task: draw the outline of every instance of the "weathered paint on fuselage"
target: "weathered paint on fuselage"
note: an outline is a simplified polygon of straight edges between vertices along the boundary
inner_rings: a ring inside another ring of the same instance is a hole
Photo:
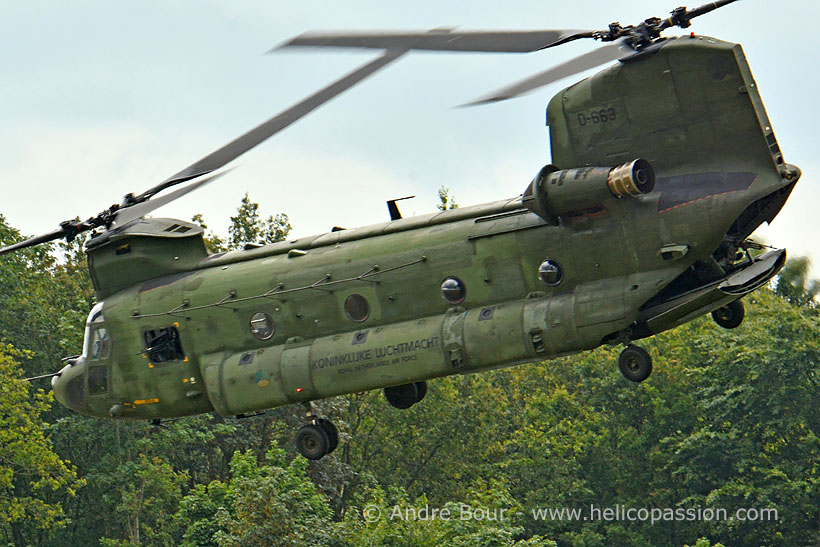
[[[706,38],[672,40],[637,60],[616,65],[559,93],[549,106],[553,161],[560,170],[583,166],[615,166],[641,156],[653,163],[658,179],[655,191],[635,198],[603,198],[554,225],[522,207],[520,198],[411,218],[205,258],[184,274],[141,283],[104,297],[105,324],[112,340],[106,392],[87,393],[84,406],[67,405],[91,415],[108,416],[113,407],[121,417],[164,418],[216,410],[227,415],[448,375],[482,370],[591,349],[634,327],[641,319],[641,307],[696,263],[707,261],[732,230],[744,231],[738,220],[759,200],[789,190],[797,178],[788,179],[760,99],[739,47]],[[186,359],[152,364],[145,350],[145,330],[177,326]],[[277,328],[272,338],[261,342],[251,334],[248,320],[257,311],[271,315]],[[466,285],[466,299],[455,306],[441,297],[440,285],[446,277],[456,277]],[[363,295],[369,304],[369,317],[356,323],[345,314],[344,301],[351,294]],[[549,257],[563,267],[564,279],[554,287],[538,279],[538,265]],[[84,373],[80,362],[55,383],[55,393],[66,404],[59,386]],[[675,326],[683,316],[670,316],[652,327],[654,332]],[[723,304],[712,298],[701,311]],[[771,219],[753,217],[746,225]]]

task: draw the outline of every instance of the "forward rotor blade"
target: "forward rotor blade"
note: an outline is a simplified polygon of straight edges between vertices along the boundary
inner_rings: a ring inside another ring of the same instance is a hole
[[[632,49],[622,43],[614,43],[601,47],[525,79],[461,106],[471,106],[491,103],[517,97],[536,89],[572,75],[627,56],[635,52]]]
[[[119,210],[116,214],[114,222],[117,226],[121,226],[133,220],[141,217],[156,209],[173,201],[207,184],[216,180],[231,171],[233,169],[228,169],[224,171],[198,180],[178,189],[161,196],[141,202],[129,207]]]
[[[374,60],[362,66],[244,134],[217,150],[136,197],[128,196],[122,206],[114,206],[83,222],[69,221],[62,223],[60,229],[0,249],[0,255],[20,249],[62,238],[70,241],[80,232],[102,226],[110,227],[114,223],[121,225],[140,217],[220,177],[223,173],[193,183],[162,198],[150,199],[157,193],[170,187],[215,171],[264,141],[406,53],[406,50],[390,50]]]
[[[51,373],[43,375],[32,377],[24,378],[23,381],[28,381],[26,382],[34,381],[42,379],[50,378],[61,375],[62,371],[58,371],[60,372]]]
[[[164,182],[135,197],[135,201],[144,201],[159,192],[169,187],[215,171],[261,143],[317,108],[400,57],[407,51],[391,49],[375,60],[364,65],[275,116],[165,180]]]
[[[65,230],[61,226],[61,228],[53,231],[49,233],[27,239],[27,240],[10,245],[0,249],[0,255],[24,248],[48,242],[65,237],[67,234]]]
[[[296,37],[277,47],[281,48],[302,46],[313,47],[335,47],[416,50],[479,52],[529,52],[559,45],[576,39],[592,37],[592,31],[567,29],[524,31],[479,31],[453,32],[453,29],[435,29],[425,32],[366,32],[356,33],[311,31]]]

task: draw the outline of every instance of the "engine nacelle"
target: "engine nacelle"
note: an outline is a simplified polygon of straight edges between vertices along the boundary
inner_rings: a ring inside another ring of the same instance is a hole
[[[632,197],[651,192],[655,184],[654,170],[647,160],[637,159],[619,167],[589,167],[561,170],[552,165],[548,165],[541,169],[525,191],[522,200],[524,206],[546,220],[555,223],[561,215],[580,213],[599,205],[606,199]]]

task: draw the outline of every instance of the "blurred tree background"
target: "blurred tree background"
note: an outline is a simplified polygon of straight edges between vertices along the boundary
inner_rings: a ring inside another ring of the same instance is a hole
[[[311,463],[296,454],[291,441],[302,419],[301,409],[285,407],[243,420],[213,415],[194,416],[154,428],[145,423],[86,418],[55,405],[46,384],[22,382],[22,378],[59,370],[61,358],[80,351],[84,320],[94,300],[79,240],[69,245],[43,246],[4,256],[0,263],[0,541],[7,545],[204,546],[287,545],[503,546],[820,545],[820,387],[820,318],[815,299],[820,288],[805,259],[791,259],[772,286],[746,297],[746,319],[741,327],[727,332],[705,317],[643,342],[656,361],[650,380],[636,386],[623,378],[617,368],[617,348],[602,348],[572,357],[484,373],[431,380],[425,401],[404,411],[388,406],[379,390],[320,401],[322,412],[339,426],[341,441],[337,452]],[[605,508],[618,506],[641,508],[777,508],[777,520],[667,521],[534,519],[533,508]],[[284,239],[292,228],[285,214],[262,216],[258,205],[245,194],[225,236],[207,232],[211,253]],[[435,520],[388,518],[391,512],[443,508],[458,512],[460,504],[506,511],[505,518]],[[0,216],[0,245],[22,239]],[[457,207],[448,189],[441,187],[439,209]],[[193,219],[208,229],[202,216]]]

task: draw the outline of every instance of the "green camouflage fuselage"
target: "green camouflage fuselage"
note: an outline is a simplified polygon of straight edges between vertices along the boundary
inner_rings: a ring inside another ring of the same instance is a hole
[[[90,325],[85,353],[53,381],[58,401],[77,411],[96,416],[164,418],[214,411],[226,415],[553,357],[651,335],[723,306],[769,279],[782,264],[782,255],[756,268],[736,264],[733,247],[780,210],[800,173],[784,162],[740,46],[702,37],[667,40],[558,93],[548,105],[553,171],[589,167],[612,168],[641,157],[652,164],[657,180],[651,193],[617,198],[604,188],[587,199],[539,197],[554,215],[539,213],[521,197],[207,257],[200,227],[168,219],[142,220],[89,241],[88,255],[102,314]],[[276,327],[271,337],[262,341],[251,332],[250,320],[258,311],[269,315]],[[467,289],[463,301],[453,304],[442,297],[441,283],[453,276]],[[560,265],[562,276],[558,285],[539,280],[539,265],[547,258]],[[360,295],[367,302],[366,319],[354,322],[344,305],[350,295]],[[151,337],[174,328],[175,351],[148,347]],[[593,170],[567,171],[566,184],[580,184]],[[102,350],[93,343],[95,329],[105,328]]]

